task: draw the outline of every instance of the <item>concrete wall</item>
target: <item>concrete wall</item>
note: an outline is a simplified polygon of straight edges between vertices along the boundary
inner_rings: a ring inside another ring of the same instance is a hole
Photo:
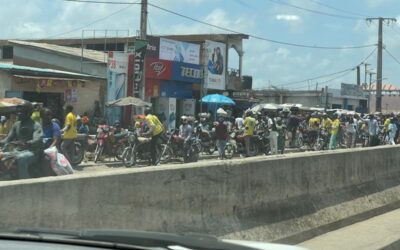
[[[237,159],[230,161],[214,161],[191,164],[116,170],[112,172],[61,177],[50,177],[33,180],[25,180],[5,182],[0,182],[0,228],[17,226],[63,228],[109,228],[149,230],[173,232],[201,232],[225,237],[264,240],[275,240],[289,237],[322,225],[326,225],[361,212],[381,207],[400,200],[400,190],[384,197],[374,198],[379,193],[398,186],[399,178],[400,146],[391,146],[365,149],[341,150],[330,152],[318,152],[270,157],[256,157],[249,160]],[[351,205],[351,200],[358,200],[357,205]]]

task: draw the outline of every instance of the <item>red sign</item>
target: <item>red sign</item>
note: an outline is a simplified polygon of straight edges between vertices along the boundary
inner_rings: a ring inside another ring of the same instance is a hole
[[[145,59],[146,71],[145,69],[146,74],[146,78],[155,79],[159,79],[166,80],[171,79],[172,73],[172,65],[171,61],[162,60],[155,58],[147,58]]]

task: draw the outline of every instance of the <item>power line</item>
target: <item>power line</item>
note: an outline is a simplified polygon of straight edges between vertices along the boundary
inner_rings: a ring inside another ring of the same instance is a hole
[[[286,2],[275,0],[267,0],[269,1],[277,4],[290,6],[290,7],[310,12],[316,14],[328,16],[338,18],[347,19],[358,20],[362,18],[352,16],[348,16],[336,14],[310,9],[295,5]]]
[[[399,64],[400,64],[400,60],[399,60],[394,56],[384,47],[383,48],[390,57],[392,57],[393,61],[394,60]]]
[[[124,5],[137,4],[137,2],[127,2],[117,1],[119,2],[111,1],[104,1],[88,0],[65,0],[63,1],[71,2],[75,2],[88,3],[105,4],[111,4],[122,5],[120,4]]]
[[[48,37],[45,39],[49,39],[61,36],[77,31],[82,30],[82,29],[109,18],[129,8],[131,6],[127,6],[114,12],[108,15],[101,18],[95,20],[82,26],[78,27],[68,31],[54,35]],[[81,2],[84,0],[65,0],[63,1],[77,2]],[[135,4],[139,4],[140,0],[128,4],[131,5]]]
[[[366,18],[364,17],[369,17],[369,15],[366,15],[350,11],[345,10],[340,8],[334,7],[330,5],[323,3],[317,0],[308,0],[315,3],[321,6],[323,6],[330,9],[347,14],[352,15],[357,17],[361,17]]]
[[[273,43],[285,45],[305,48],[320,49],[338,50],[349,49],[356,49],[376,46],[376,44],[372,44],[353,46],[325,46],[309,45],[294,43],[280,41],[267,38],[255,35],[246,34],[252,38],[265,41]],[[168,9],[149,3],[148,4],[148,5],[161,10],[181,17],[196,22],[215,28],[229,32],[237,34],[242,34],[244,33],[240,32],[227,28],[216,25],[203,21],[184,15]]]
[[[274,84],[275,86],[290,85],[294,85],[300,83],[316,80],[321,78],[325,78],[331,76],[343,73],[354,70],[356,67],[362,64],[368,60],[374,53],[377,49],[376,47],[367,57],[358,64],[352,67],[332,73],[318,76],[302,80],[298,81],[294,81],[280,84]]]

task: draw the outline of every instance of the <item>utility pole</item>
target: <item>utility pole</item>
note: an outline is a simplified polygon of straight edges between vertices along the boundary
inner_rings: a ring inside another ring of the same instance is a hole
[[[148,1],[146,0],[142,0],[141,3],[141,11],[140,28],[140,37],[141,39],[146,40],[147,32],[147,11]]]
[[[364,74],[365,78],[364,83],[366,87],[367,85],[367,78],[368,70],[368,66],[372,64],[364,63],[365,70]]]
[[[357,86],[360,86],[360,80],[361,82],[360,77],[360,67],[358,64],[357,69]]]
[[[378,40],[377,71],[377,75],[376,94],[376,111],[381,113],[382,109],[382,59],[383,39],[383,22],[387,20],[387,23],[393,22],[397,22],[395,18],[388,18],[378,17],[376,18],[367,18],[366,20],[370,22],[375,21],[373,20],[378,20],[379,24],[378,35]]]

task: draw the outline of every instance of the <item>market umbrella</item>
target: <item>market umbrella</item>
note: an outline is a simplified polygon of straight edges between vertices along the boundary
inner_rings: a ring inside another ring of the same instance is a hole
[[[132,106],[141,107],[151,106],[153,104],[143,101],[142,99],[134,97],[129,96],[129,97],[120,98],[120,99],[113,101],[108,102],[106,106],[113,107]]]
[[[213,104],[228,105],[235,105],[235,102],[230,98],[223,95],[217,94],[209,94],[211,95],[207,95],[202,98],[202,102],[205,103]]]
[[[0,100],[0,108],[15,107],[25,102],[25,100],[18,98],[3,98],[1,99]]]
[[[261,104],[258,104],[252,107],[251,110],[251,111],[256,112],[258,112],[264,109],[267,110],[277,110],[278,108],[279,107],[275,104],[271,103],[265,103]]]

